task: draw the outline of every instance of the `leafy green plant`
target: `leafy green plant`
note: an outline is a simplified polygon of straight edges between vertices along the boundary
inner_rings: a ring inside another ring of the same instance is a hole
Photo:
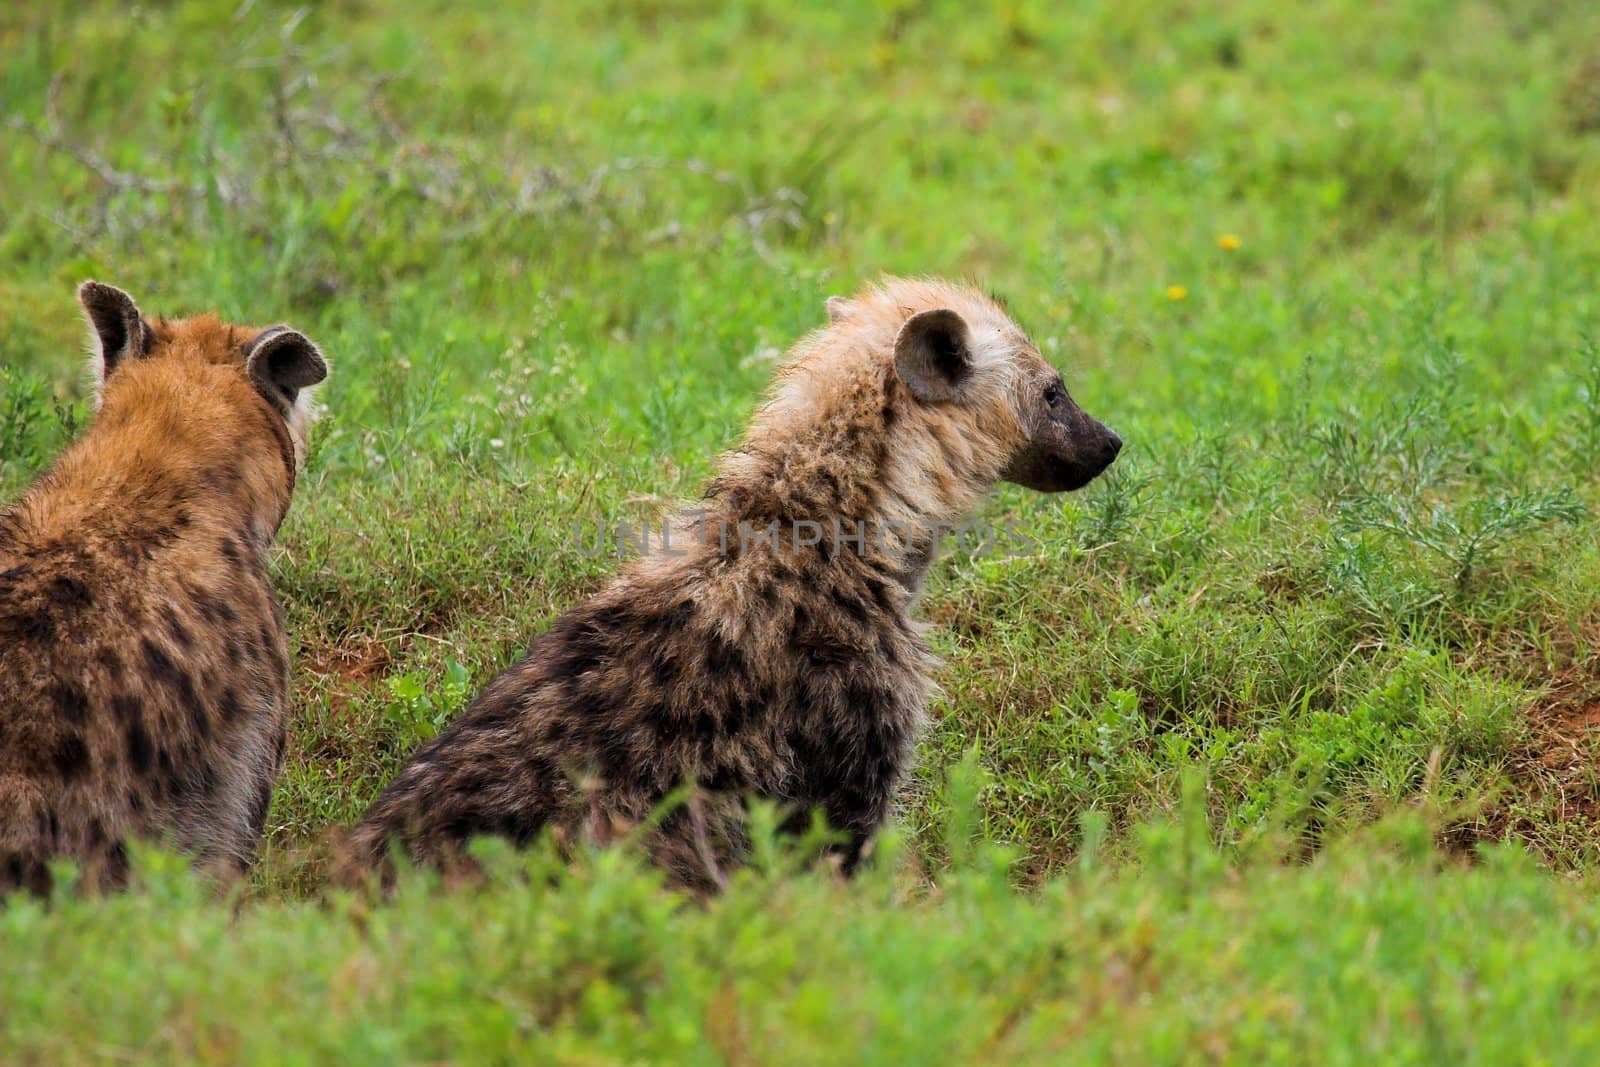
[[[387,719],[415,740],[428,740],[435,736],[443,725],[459,711],[468,695],[470,671],[452,658],[447,663],[437,691],[430,692],[423,677],[413,672],[390,677],[385,684],[391,699],[386,708]]]
[[[26,370],[0,365],[0,488],[46,464],[60,447],[74,435],[78,427],[78,415],[72,406],[54,397],[46,379]]]
[[[1407,502],[1367,495],[1345,505],[1340,512],[1340,527],[1348,532],[1374,531],[1397,539],[1428,552],[1448,565],[1450,581],[1458,592],[1466,590],[1479,570],[1515,540],[1544,525],[1555,522],[1575,524],[1588,518],[1588,509],[1568,487],[1554,492],[1515,491],[1474,499],[1459,507],[1439,503],[1425,509],[1413,507]]]

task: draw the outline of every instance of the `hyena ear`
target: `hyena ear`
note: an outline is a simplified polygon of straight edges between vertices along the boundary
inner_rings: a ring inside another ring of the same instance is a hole
[[[962,386],[973,370],[971,334],[965,320],[955,311],[942,308],[916,313],[902,326],[895,343],[895,362],[897,373],[917,399],[930,404],[958,401]]]
[[[274,326],[263,331],[250,346],[246,359],[246,371],[252,381],[263,394],[286,414],[294,406],[300,390],[320,383],[327,377],[328,366],[318,347],[301,333],[286,326]]]
[[[78,296],[95,336],[96,354],[93,368],[97,379],[101,384],[123,360],[145,354],[149,335],[137,306],[128,294],[112,286],[90,280],[82,283],[78,290]]]
[[[828,296],[825,302],[825,307],[829,318],[830,324],[835,323],[846,317],[850,309],[851,303],[848,298],[838,295]]]

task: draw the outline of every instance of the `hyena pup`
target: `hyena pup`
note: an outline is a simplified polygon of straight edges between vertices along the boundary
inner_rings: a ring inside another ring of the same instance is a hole
[[[85,433],[19,501],[0,512],[0,889],[48,890],[50,858],[77,859],[91,888],[115,887],[126,875],[126,838],[171,839],[219,874],[234,874],[246,866],[260,837],[284,748],[289,677],[285,632],[268,580],[266,556],[305,458],[311,387],[326,378],[327,364],[315,344],[294,329],[230,326],[209,315],[174,321],[144,318],[126,292],[91,280],[78,291],[93,332],[97,411]]]
[[[1047,493],[1080,488],[1111,464],[1121,446],[1118,436],[1075,405],[1063,381],[996,301],[972,289],[937,281],[890,279],[851,298],[828,301],[829,324],[800,341],[741,445],[725,457],[692,518],[598,594],[560,618],[523,659],[490,683],[453,725],[421,749],[374,804],[351,838],[358,860],[381,864],[393,840],[418,861],[446,861],[473,835],[497,835],[525,843],[548,825],[560,840],[607,840],[638,826],[662,799],[687,786],[686,800],[664,813],[644,841],[675,881],[697,890],[715,890],[746,847],[741,797],[770,798],[801,829],[818,810],[845,839],[839,860],[848,872],[884,818],[924,717],[935,661],[911,613],[940,532],[957,525],[996,482],[1009,481]]]

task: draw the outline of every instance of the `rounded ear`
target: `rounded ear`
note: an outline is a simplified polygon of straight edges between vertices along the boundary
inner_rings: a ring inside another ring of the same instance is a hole
[[[830,323],[837,323],[848,314],[850,307],[850,301],[845,297],[837,295],[827,297],[825,305]]]
[[[895,341],[895,365],[898,374],[916,398],[926,403],[944,403],[959,400],[961,387],[972,371],[973,361],[970,331],[964,319],[956,311],[942,308],[916,313],[902,327]]]
[[[320,383],[327,377],[328,366],[318,347],[304,335],[286,326],[275,326],[263,331],[250,346],[246,359],[246,371],[252,381],[265,396],[286,413],[295,403],[300,390]]]
[[[128,294],[110,285],[89,280],[82,283],[78,290],[78,297],[88,319],[95,338],[96,353],[94,369],[98,380],[103,383],[115,367],[125,359],[142,355],[147,347],[148,333],[137,306]]]

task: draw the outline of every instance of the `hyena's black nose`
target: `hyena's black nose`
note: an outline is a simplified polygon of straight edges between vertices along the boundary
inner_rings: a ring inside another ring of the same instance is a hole
[[[1113,431],[1107,428],[1106,435],[1105,447],[1111,458],[1115,458],[1119,453],[1123,443],[1120,437]]]

